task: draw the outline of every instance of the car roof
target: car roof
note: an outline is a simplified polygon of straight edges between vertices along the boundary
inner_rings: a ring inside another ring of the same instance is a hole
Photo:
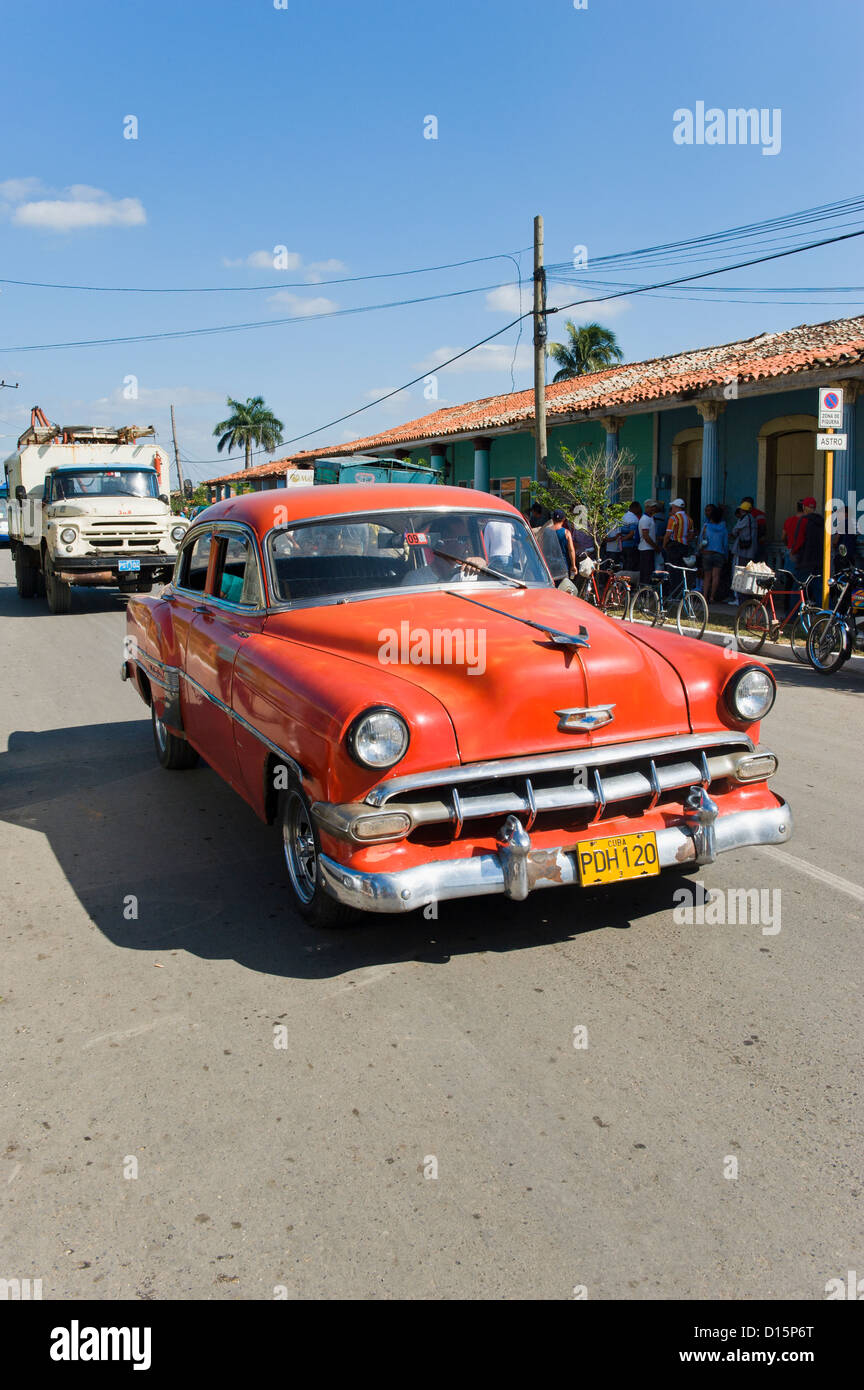
[[[230,498],[207,507],[195,521],[233,520],[248,523],[261,537],[276,526],[280,527],[305,519],[373,511],[440,508],[451,509],[480,508],[512,515],[522,515],[509,502],[482,491],[458,487],[418,484],[336,484],[330,485],[277,488]]]

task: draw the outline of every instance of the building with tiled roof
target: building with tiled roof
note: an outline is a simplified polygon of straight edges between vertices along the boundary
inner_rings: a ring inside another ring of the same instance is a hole
[[[626,478],[626,490],[636,496],[685,497],[690,513],[700,517],[706,501],[733,506],[741,496],[751,494],[768,516],[770,535],[775,538],[799,494],[824,498],[823,457],[816,450],[818,387],[837,384],[845,388],[844,423],[848,449],[835,455],[835,498],[863,489],[856,425],[864,366],[864,316],[758,335],[754,338],[614,367],[546,387],[548,454],[553,465],[560,447],[604,446],[609,454],[624,449],[633,461]],[[398,426],[343,444],[310,450],[209,480],[220,495],[241,481],[260,487],[280,486],[289,470],[309,467],[314,460],[361,453],[402,457],[441,468],[445,480],[501,493],[525,508],[534,472],[534,390],[524,390],[443,408]]]

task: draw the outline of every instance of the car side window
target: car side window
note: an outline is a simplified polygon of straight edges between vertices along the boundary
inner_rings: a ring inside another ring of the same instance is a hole
[[[248,607],[261,607],[262,599],[258,564],[252,539],[246,535],[231,534],[220,538],[222,553],[221,562],[217,567],[216,594],[223,601]]]
[[[178,572],[178,587],[197,592],[204,592],[208,571],[211,547],[213,538],[211,532],[205,532],[197,537],[195,541],[186,545],[181,554]]]

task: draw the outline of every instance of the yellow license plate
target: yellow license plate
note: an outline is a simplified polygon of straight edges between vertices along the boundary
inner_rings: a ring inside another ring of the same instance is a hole
[[[655,831],[642,831],[621,836],[582,841],[576,849],[581,887],[659,874],[660,869]]]

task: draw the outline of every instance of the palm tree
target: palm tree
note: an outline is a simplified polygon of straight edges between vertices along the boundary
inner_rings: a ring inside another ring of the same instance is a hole
[[[548,344],[548,354],[560,366],[553,378],[553,382],[559,382],[595,372],[622,360],[623,353],[613,332],[597,323],[591,323],[578,327],[568,319],[565,325],[569,338],[569,344],[553,343]]]
[[[235,448],[245,447],[244,470],[251,466],[252,444],[260,445],[268,452],[272,452],[282,441],[283,425],[266,406],[263,397],[257,396],[246,400],[245,404],[228,397],[227,404],[232,412],[229,418],[216,425],[213,432],[215,436],[220,436],[217,448],[220,453],[227,447],[229,452]]]

